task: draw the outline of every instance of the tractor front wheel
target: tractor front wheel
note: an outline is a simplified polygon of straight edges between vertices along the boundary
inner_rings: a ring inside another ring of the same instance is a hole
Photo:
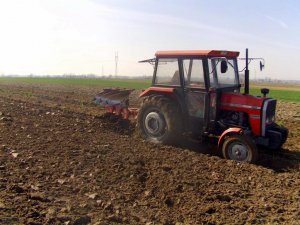
[[[137,124],[138,130],[141,136],[145,139],[155,143],[168,144],[175,144],[179,137],[181,131],[181,126],[182,122],[180,118],[179,110],[175,103],[171,100],[165,97],[161,96],[149,96],[144,99],[139,111],[137,120]]]
[[[257,148],[255,144],[249,137],[245,136],[238,135],[234,135],[226,138],[223,144],[222,149],[222,153],[224,157],[224,158],[237,161],[242,161],[250,163],[253,163],[257,161],[258,155]]]

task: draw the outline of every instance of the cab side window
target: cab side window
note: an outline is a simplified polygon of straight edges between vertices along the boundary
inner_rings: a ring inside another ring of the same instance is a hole
[[[204,71],[203,64],[203,60],[201,59],[184,59],[183,62],[184,77],[185,81],[186,91],[186,98],[189,114],[191,116],[195,118],[204,119],[205,107],[205,96],[202,89],[205,89]]]
[[[183,66],[185,81],[185,86],[190,87],[201,88],[205,88],[204,75],[203,63],[202,59],[184,59],[183,62]]]
[[[164,85],[169,85],[180,86],[180,76],[179,72],[178,59],[176,58],[160,58],[159,60],[158,58],[157,70],[155,80],[155,84]]]

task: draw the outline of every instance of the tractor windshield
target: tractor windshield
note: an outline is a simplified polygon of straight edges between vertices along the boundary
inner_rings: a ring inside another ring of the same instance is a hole
[[[208,62],[209,66],[210,87],[220,88],[225,87],[235,87],[239,85],[239,83],[237,65],[236,59],[230,59],[222,57],[216,57],[212,58],[209,58]],[[223,61],[225,60],[227,61],[227,65],[228,67],[226,71],[222,73],[221,68],[221,62]]]

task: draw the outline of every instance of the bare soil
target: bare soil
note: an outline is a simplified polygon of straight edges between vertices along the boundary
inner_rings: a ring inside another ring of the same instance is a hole
[[[0,88],[0,224],[70,224],[74,225],[85,224],[162,224],[166,225],[199,224],[300,224],[300,172],[299,168],[300,156],[299,133],[300,108],[299,103],[278,102],[277,120],[290,129],[290,136],[282,151],[275,153],[262,150],[258,166],[221,159],[213,150],[215,145],[204,146],[199,143],[192,143],[178,147],[156,145],[145,142],[136,135],[134,121],[110,120],[105,116],[103,109],[90,103],[93,97],[100,90],[95,87],[1,83]]]

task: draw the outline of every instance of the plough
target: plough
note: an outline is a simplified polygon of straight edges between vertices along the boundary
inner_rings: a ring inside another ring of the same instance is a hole
[[[135,89],[128,89],[110,88],[106,88],[101,92],[97,94],[94,98],[94,102],[95,104],[99,104],[105,108],[107,112],[111,113],[123,118],[124,119],[129,119],[130,116],[136,116],[138,112],[138,108],[130,107],[129,106],[129,97],[130,93]]]

